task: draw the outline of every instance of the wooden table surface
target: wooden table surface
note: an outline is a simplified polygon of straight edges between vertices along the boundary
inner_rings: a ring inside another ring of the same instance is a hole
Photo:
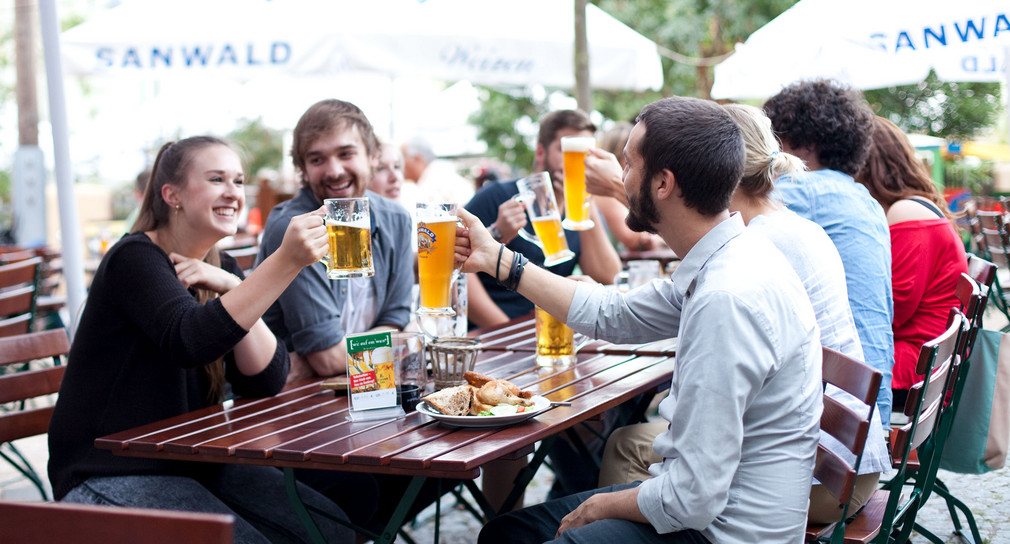
[[[557,368],[538,368],[534,351],[528,348],[534,325],[531,315],[476,335],[488,340],[474,369],[492,377],[509,379],[518,386],[554,401],[570,401],[571,406],[555,406],[522,423],[496,428],[459,428],[447,426],[422,413],[412,412],[398,419],[357,422],[347,420],[348,397],[321,388],[319,378],[294,384],[275,397],[243,400],[217,405],[97,439],[96,446],[119,455],[192,461],[248,464],[474,480],[480,473],[480,467],[490,461],[532,453],[535,444],[639,395],[655,392],[668,386],[674,365],[672,345],[620,346],[596,341],[581,349],[576,365]]]

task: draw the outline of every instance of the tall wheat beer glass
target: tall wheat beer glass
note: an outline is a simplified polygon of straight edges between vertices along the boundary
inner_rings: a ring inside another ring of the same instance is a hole
[[[369,204],[367,197],[352,198],[328,199],[324,201],[326,212],[325,220],[329,239],[329,254],[321,260],[327,265],[327,276],[331,279],[339,279],[359,277],[370,277],[374,275],[371,246]]]
[[[544,266],[552,266],[571,260],[575,255],[569,248],[564,234],[551,180],[548,172],[540,172],[517,181],[519,192],[516,198],[523,202],[536,235],[532,236],[524,229],[519,229],[519,235],[540,247],[545,256]]]
[[[538,366],[550,367],[555,366],[562,366],[572,364],[576,361],[576,348],[574,342],[574,331],[563,322],[555,318],[549,313],[537,306],[535,308],[537,351],[536,359]]]
[[[416,211],[417,218],[418,267],[420,290],[420,303],[417,313],[423,316],[454,316],[456,312],[452,309],[450,290],[454,273],[454,251],[457,221],[457,203],[418,203]]]
[[[576,231],[588,230],[594,226],[594,222],[590,218],[590,208],[591,196],[586,192],[585,171],[585,160],[589,149],[595,147],[595,137],[561,137],[561,147],[563,154],[564,188],[565,200],[565,217],[563,224],[565,229]]]

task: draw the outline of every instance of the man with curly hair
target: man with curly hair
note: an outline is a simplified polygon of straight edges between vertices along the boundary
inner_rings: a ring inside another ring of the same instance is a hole
[[[785,175],[776,180],[776,190],[788,208],[821,226],[833,241],[844,263],[849,301],[867,364],[884,373],[877,404],[884,427],[889,428],[892,395],[891,382],[893,360],[891,256],[888,224],[882,208],[862,185],[853,181],[868,156],[872,140],[874,114],[860,92],[831,80],[794,82],[766,102],[764,108],[785,151],[804,159],[808,171],[795,175]]]

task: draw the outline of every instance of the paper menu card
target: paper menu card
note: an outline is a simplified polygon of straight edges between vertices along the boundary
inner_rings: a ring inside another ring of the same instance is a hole
[[[403,416],[396,387],[396,376],[390,332],[346,335],[347,353],[348,392],[350,400],[350,419],[355,420],[365,420]]]

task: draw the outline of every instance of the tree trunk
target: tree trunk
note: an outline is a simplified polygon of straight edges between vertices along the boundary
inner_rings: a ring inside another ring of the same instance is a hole
[[[587,0],[574,0],[575,12],[575,30],[574,59],[576,87],[575,91],[578,107],[588,113],[593,111],[592,89],[590,83],[588,44],[585,12]]]
[[[15,26],[14,33],[16,65],[16,95],[18,114],[19,146],[38,146],[38,110],[35,65],[34,36],[35,23],[35,2],[31,0],[14,0],[15,6]]]

